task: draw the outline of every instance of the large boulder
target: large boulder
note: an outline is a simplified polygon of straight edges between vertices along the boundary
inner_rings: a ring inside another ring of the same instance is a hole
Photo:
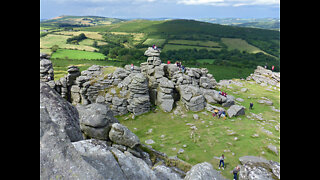
[[[188,171],[184,180],[210,180],[225,180],[219,173],[218,171],[214,170],[211,164],[207,162],[202,162],[204,163],[200,163],[192,167],[190,171]]]
[[[150,168],[146,162],[141,159],[134,156],[130,153],[131,152],[125,151],[123,154],[120,150],[113,148],[112,147],[111,151],[117,159],[120,166],[127,180],[137,180],[141,179],[152,180],[157,180],[157,178],[154,171]]]
[[[140,142],[139,138],[126,127],[121,124],[117,123],[116,123],[114,124],[113,124],[111,129],[109,133],[109,136],[110,140],[120,145],[129,146],[127,147],[133,148],[138,145],[140,144]]]
[[[161,52],[160,49],[158,49],[156,50],[151,47],[150,47],[145,51],[144,55],[150,57],[159,57]]]
[[[79,120],[79,116],[78,112],[75,107],[73,107],[70,103],[66,101],[54,90],[46,83],[42,82],[40,82],[40,107],[42,107],[46,109],[49,115],[51,120],[58,125],[61,130],[62,131],[66,133],[72,142],[81,140],[83,139],[80,127]]]
[[[93,139],[89,139],[91,140],[87,140],[71,143],[74,147],[83,158],[86,162],[96,169],[100,175],[102,175],[104,179],[108,179],[121,180],[127,179],[125,175],[119,165],[116,159],[111,151],[110,152],[111,147],[107,145],[105,141],[101,141]]]
[[[178,91],[180,95],[181,99],[181,101],[188,110],[198,112],[196,111],[200,111],[204,109],[206,104],[205,97],[203,96],[203,92],[198,86],[190,85],[181,85],[179,86],[178,87]]]
[[[78,105],[77,107],[80,117],[80,126],[83,133],[89,138],[93,138],[103,140],[107,140],[109,132],[113,123],[119,123],[119,122],[115,117],[114,119],[113,112],[104,104],[99,104],[93,103],[95,104],[90,104],[86,106]]]
[[[243,156],[245,157],[240,157],[239,160],[242,165],[240,169],[239,178],[239,179],[243,180],[247,180],[247,179],[251,180],[258,179],[265,180],[269,180],[280,179],[280,163],[273,161],[269,161],[265,159],[260,157],[250,156]]]
[[[245,107],[237,105],[232,105],[227,111],[228,117],[231,118],[235,116],[245,115]]]

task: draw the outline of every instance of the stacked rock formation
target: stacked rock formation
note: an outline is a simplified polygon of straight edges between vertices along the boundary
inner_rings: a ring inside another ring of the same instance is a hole
[[[225,107],[229,107],[234,104],[234,98],[230,96],[225,97],[221,95],[214,89],[217,83],[213,76],[209,74],[207,68],[190,68],[186,67],[184,71],[175,64],[165,64],[161,62],[160,55],[161,51],[158,49],[148,48],[144,54],[148,57],[146,63],[141,63],[141,67],[134,66],[133,70],[129,64],[123,68],[108,67],[94,65],[81,73],[77,67],[73,66],[68,67],[68,75],[58,80],[51,85],[58,92],[66,99],[74,105],[79,104],[86,105],[96,103],[107,104],[115,115],[123,115],[130,112],[135,115],[139,115],[150,111],[152,104],[156,105],[166,112],[171,112],[178,102],[182,103],[186,109],[193,111],[200,111],[204,109],[208,103],[215,104],[220,104]],[[111,68],[112,72],[107,70]],[[107,71],[111,73],[106,74]]]
[[[61,95],[61,96],[69,101],[73,101],[71,99],[71,89],[74,84],[75,86],[76,78],[80,75],[80,71],[78,67],[74,66],[69,66],[67,71],[68,73],[69,74],[64,77],[60,78],[59,80],[55,81],[55,88]],[[73,99],[76,99],[74,96]]]
[[[52,62],[49,60],[47,59],[51,59],[49,58],[51,57],[46,54],[40,53],[40,81],[44,82],[48,82],[52,80],[54,80],[54,72]]]
[[[280,72],[273,72],[270,70],[264,68],[260,66],[258,66],[254,73],[249,76],[245,79],[249,81],[252,80],[256,81],[258,84],[262,84],[263,83],[267,85],[277,86],[280,87]]]

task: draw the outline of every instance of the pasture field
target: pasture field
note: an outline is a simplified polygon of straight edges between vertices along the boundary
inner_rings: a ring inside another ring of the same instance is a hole
[[[201,66],[205,66],[205,68],[207,68],[210,74],[212,74],[217,81],[228,79],[238,78],[239,79],[248,77],[250,74],[254,72],[254,69],[248,68],[241,68],[237,67],[227,66],[214,65],[209,63],[210,64],[200,65]],[[200,66],[194,65],[185,65],[188,67],[193,67],[197,68]],[[199,63],[200,63],[203,61],[208,62],[213,61],[208,59],[206,60],[200,60]]]
[[[78,50],[60,49],[58,51],[52,54],[51,58],[54,59],[62,59],[62,58],[66,59],[81,60],[79,59],[94,60],[102,60],[106,59],[106,56],[100,53],[94,52],[82,51]]]
[[[258,48],[249,44],[244,40],[236,38],[222,38],[221,40],[228,48],[226,49],[231,50],[236,50],[234,49],[241,51],[247,51],[249,53],[257,53],[261,52],[265,54],[268,54]]]
[[[103,35],[98,32],[94,32],[80,31],[60,31],[55,33],[53,33],[58,35],[73,36],[78,36],[83,33],[87,38],[95,40],[104,40]]]
[[[47,36],[40,38],[40,47],[40,51],[42,51],[41,49],[51,49],[52,46],[57,45],[62,49],[67,49],[82,50],[91,52],[95,51],[99,50],[98,49],[88,45],[82,45],[68,44],[66,43],[67,39],[71,37],[71,36],[64,35],[48,34]]]
[[[280,124],[280,113],[272,111],[270,106],[258,104],[257,101],[262,97],[267,97],[273,101],[275,108],[280,109],[280,95],[279,91],[268,91],[267,87],[263,87],[257,84],[250,84],[244,81],[236,80],[244,84],[242,87],[231,85],[232,89],[222,88],[222,90],[238,98],[245,99],[240,104],[246,107],[246,115],[237,117],[229,118],[225,120],[213,117],[211,113],[205,110],[198,112],[187,112],[181,105],[177,113],[165,113],[155,107],[152,112],[133,118],[129,115],[118,117],[119,121],[126,126],[139,137],[142,143],[149,139],[156,141],[151,146],[157,150],[165,153],[169,156],[175,156],[194,165],[198,163],[206,161],[212,164],[214,168],[218,170],[219,162],[219,158],[223,153],[225,156],[225,170],[219,170],[225,178],[232,179],[233,175],[229,172],[239,164],[239,157],[246,156],[258,156],[275,161],[280,162],[280,157],[266,147],[271,144],[277,147],[280,155],[280,133],[274,127]],[[263,122],[253,118],[251,113],[258,114],[264,118]],[[188,123],[195,125],[198,130],[192,131]],[[249,102],[254,102],[254,109],[249,111]],[[243,87],[249,88],[248,92],[240,92]],[[196,121],[192,114],[197,114],[200,118]],[[180,154],[177,152],[181,149],[185,151]]]
[[[196,50],[204,49],[217,51],[221,50],[221,48],[217,48],[205,47],[198,46],[188,45],[182,45],[170,44],[166,44],[163,49],[164,53],[166,51],[173,50],[188,49],[198,49]]]
[[[220,44],[217,42],[209,41],[205,41],[189,40],[170,40],[169,39],[168,44],[183,45],[201,46],[206,47],[212,47],[217,48],[215,47],[220,47]]]

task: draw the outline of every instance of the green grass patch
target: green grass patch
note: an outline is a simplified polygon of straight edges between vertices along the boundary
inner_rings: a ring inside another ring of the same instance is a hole
[[[163,49],[164,53],[165,51],[174,50],[189,49],[195,49],[199,50],[200,49],[215,50],[220,50],[223,48],[218,48],[204,47],[189,45],[182,45],[170,44],[166,44]]]
[[[151,46],[155,44],[157,47],[163,47],[163,46],[166,41],[166,39],[149,39],[151,38],[148,39],[142,44],[146,45]]]
[[[198,46],[209,47],[220,47],[219,43],[211,41],[206,41],[190,40],[171,40],[167,43],[170,44],[186,45]]]
[[[236,49],[240,51],[246,51],[250,53],[257,53],[261,52],[266,54],[266,53],[258,48],[247,43],[247,41],[241,39],[235,38],[221,38],[221,40],[228,48],[228,50],[234,50]]]
[[[52,54],[52,59],[60,58],[71,59],[78,60],[82,59],[93,60],[103,60],[107,57],[106,56],[100,53],[94,52],[83,51],[77,50],[59,49],[58,51]]]
[[[249,89],[248,92],[241,92],[241,87],[231,85],[232,89],[223,88],[227,93],[244,99],[241,105],[247,107],[245,116],[224,119],[213,118],[210,112],[203,113],[205,110],[201,112],[188,112],[182,108],[183,116],[180,114],[167,113],[163,112],[157,108],[153,111],[137,117],[133,120],[130,115],[118,117],[119,121],[126,126],[139,137],[142,143],[149,139],[155,140],[155,144],[151,146],[157,150],[165,153],[169,156],[177,156],[181,159],[193,165],[206,161],[211,163],[215,169],[218,169],[219,161],[217,158],[224,154],[226,158],[225,161],[226,166],[225,170],[221,170],[222,175],[229,179],[233,178],[231,172],[239,163],[239,158],[243,156],[260,156],[270,160],[281,162],[279,156],[267,150],[267,146],[271,144],[275,145],[280,153],[280,133],[275,130],[274,126],[280,124],[280,114],[271,110],[270,106],[258,104],[257,101],[262,97],[266,97],[273,101],[275,108],[280,108],[280,93],[277,91],[268,92],[267,88],[256,84],[250,84],[244,81],[240,81]],[[261,114],[266,122],[261,122],[257,120],[253,120],[247,117],[250,113]],[[193,123],[198,129],[193,133],[187,123]],[[254,109],[249,111],[249,102],[254,101]],[[193,120],[193,114],[198,114],[199,120]],[[184,153],[178,154],[179,149],[184,149]],[[264,130],[272,131],[272,134],[267,134]],[[236,133],[232,135],[229,135],[231,131]],[[149,129],[153,129],[151,133],[148,133]],[[258,133],[258,137],[251,136]]]

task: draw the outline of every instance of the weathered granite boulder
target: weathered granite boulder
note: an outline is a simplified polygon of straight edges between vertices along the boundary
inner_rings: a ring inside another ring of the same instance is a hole
[[[231,118],[235,116],[245,115],[245,107],[237,105],[232,105],[227,111],[228,117]]]
[[[99,104],[93,103],[95,104],[90,104],[86,106],[78,105],[77,106],[80,118],[80,126],[82,131],[86,137],[91,138],[103,140],[108,140],[109,132],[113,123],[119,123],[119,122],[115,117],[114,119],[113,112],[104,104]]]
[[[151,47],[150,47],[145,51],[144,55],[150,57],[159,57],[161,52],[161,50],[160,49],[156,49],[156,50]]]
[[[136,74],[132,77],[131,81],[128,86],[129,94],[128,103],[128,107],[127,105],[128,110],[136,115],[139,115],[150,111],[151,103],[150,105],[150,100],[148,84],[148,80],[143,74],[139,73],[140,74]]]
[[[40,53],[40,81],[45,82],[53,81],[54,79],[54,72],[52,62],[48,59],[51,57],[46,54]]]
[[[104,179],[113,179],[122,180],[127,179],[116,159],[113,154],[110,150],[112,149],[111,147],[107,145],[105,141],[98,140],[94,139],[93,139],[81,141],[76,142],[72,143],[72,144],[76,150],[88,164],[90,164],[103,178]]]
[[[280,163],[273,161],[269,161],[265,159],[260,157],[250,156],[243,156],[245,157],[240,157],[239,160],[242,165],[240,169],[239,178],[241,180],[252,179],[272,180],[276,180],[280,179]]]
[[[50,117],[51,121],[58,125],[60,130],[64,132],[65,132],[68,137],[72,142],[81,140],[83,139],[82,134],[80,128],[79,120],[79,116],[78,112],[75,107],[74,107],[68,102],[63,100],[63,98],[53,89],[46,83],[42,82],[40,82],[40,107],[42,107],[46,109],[48,114]]]
[[[159,165],[153,168],[153,169],[155,173],[155,174],[159,180],[182,180],[181,176],[177,173],[175,172],[170,168],[163,165]]]
[[[259,84],[266,83],[264,84],[275,86],[280,86],[280,72],[273,72],[270,70],[264,68],[260,66],[258,66],[254,73],[247,77],[247,81],[253,80],[257,82]]]
[[[109,136],[110,140],[118,144],[130,147],[130,148],[134,148],[136,146],[140,144],[140,142],[139,138],[126,127],[118,123],[114,123],[110,131]]]
[[[188,85],[180,85],[178,88],[179,93],[181,98],[181,101],[188,110],[195,111],[200,111],[204,109],[205,107],[205,99],[201,90],[198,86]]]
[[[157,91],[157,105],[165,112],[171,112],[174,106],[174,101],[175,103],[174,97],[174,93],[173,95],[174,89],[174,83],[166,78],[164,77],[160,79],[160,83],[158,88]]]
[[[221,180],[225,180],[225,178],[224,178],[220,175],[218,171],[214,170],[211,164],[207,162],[203,162],[205,163],[201,163],[197,164],[191,168],[191,170],[187,172],[186,177],[185,176],[184,180]]]
[[[59,125],[53,121],[53,118],[51,118],[46,107],[40,105],[40,179],[54,179],[58,178],[65,179],[98,179],[100,180],[105,179],[99,172],[86,161],[82,157],[72,145],[69,137],[65,131],[61,131]]]

